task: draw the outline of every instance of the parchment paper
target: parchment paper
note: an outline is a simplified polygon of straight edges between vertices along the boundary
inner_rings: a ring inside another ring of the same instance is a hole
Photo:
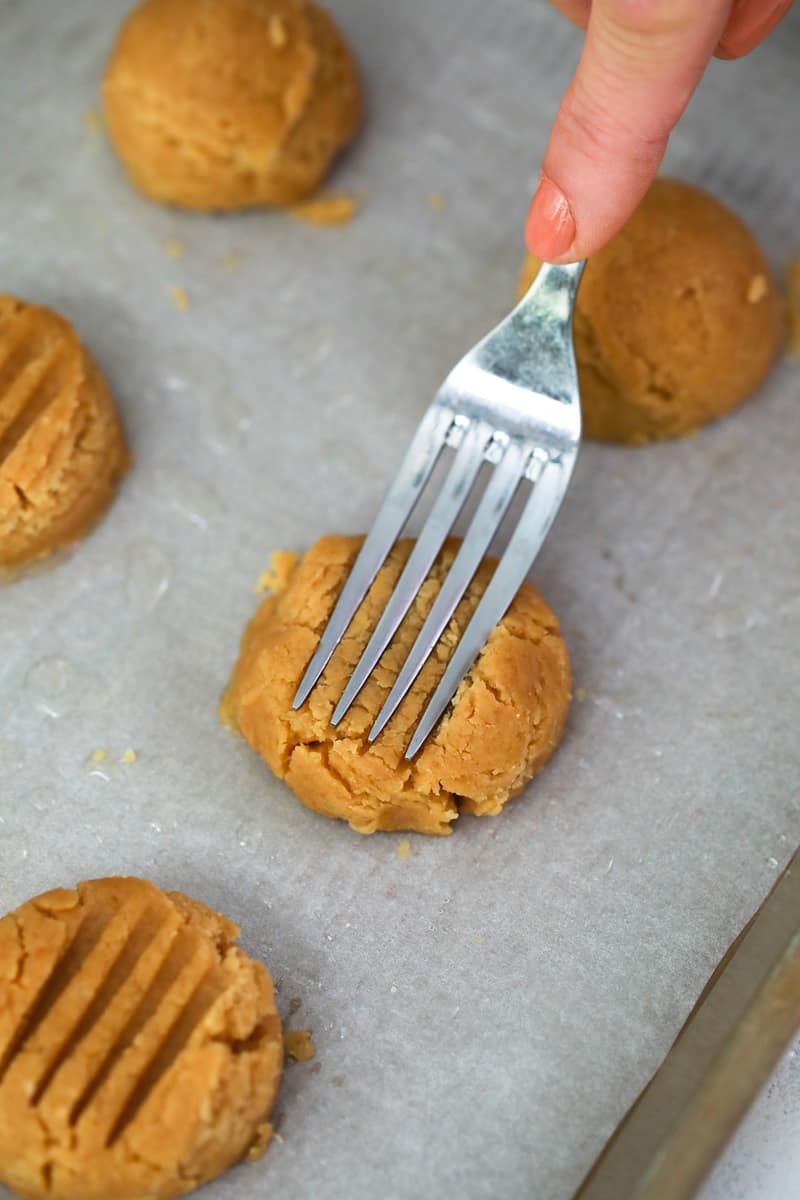
[[[73,557],[0,593],[0,909],[57,884],[109,873],[139,873],[202,898],[240,921],[246,946],[270,965],[292,1026],[313,1029],[317,1059],[288,1067],[279,1102],[281,1140],[261,1164],[241,1166],[207,1189],[208,1200],[262,1197],[566,1200],[667,1049],[708,975],[800,840],[799,370],[784,363],[754,402],[694,438],[641,451],[585,446],[570,495],[533,577],[559,614],[572,652],[578,694],[565,743],[547,773],[498,820],[462,818],[449,840],[412,839],[409,859],[398,857],[399,836],[360,837],[305,810],[217,720],[216,707],[271,548],[305,548],[325,531],[363,531],[423,408],[451,363],[511,305],[521,250],[521,225],[554,108],[579,53],[580,35],[535,1],[337,0],[336,9],[364,65],[371,114],[362,139],[334,176],[336,189],[365,192],[363,212],[347,228],[316,229],[276,213],[201,218],[159,208],[133,194],[92,117],[101,70],[125,0],[0,0],[0,277],[3,288],[62,308],[95,351],[117,394],[137,463],[109,517]],[[800,13],[744,64],[715,64],[673,142],[669,167],[714,189],[754,224],[777,267],[800,241],[797,135]],[[191,308],[179,312],[168,291],[185,287]],[[162,248],[172,238],[186,245],[178,260]],[[109,759],[86,765],[96,747]],[[116,761],[132,746],[137,762]]]

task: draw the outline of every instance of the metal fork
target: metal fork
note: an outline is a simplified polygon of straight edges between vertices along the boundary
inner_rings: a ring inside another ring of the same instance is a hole
[[[410,652],[367,737],[372,743],[397,709],[444,632],[524,479],[532,489],[490,582],[451,657],[406,749],[405,758],[413,758],[435,726],[497,623],[501,620],[539,551],[562,502],[573,471],[580,441],[581,419],[572,333],[574,302],[583,267],[583,262],[564,266],[544,264],[526,295],[508,317],[455,365],[423,417],[351,571],[293,701],[294,710],[301,707],[319,679],[421,495],[445,446],[455,451],[450,469],[387,605],[330,719],[337,726],[366,682],[402,622],[470,494],[483,463],[491,464],[491,473],[460,548]]]

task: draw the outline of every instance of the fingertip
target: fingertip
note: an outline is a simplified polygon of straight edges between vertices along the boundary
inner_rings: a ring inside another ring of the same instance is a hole
[[[715,56],[723,60],[734,60],[746,56],[766,38],[786,15],[792,6],[794,0],[775,0],[770,4],[748,0],[743,0],[734,9],[715,51]]]
[[[525,227],[526,244],[531,253],[545,261],[556,262],[567,260],[577,232],[576,224],[569,201],[563,191],[547,175],[542,175],[528,214]]]

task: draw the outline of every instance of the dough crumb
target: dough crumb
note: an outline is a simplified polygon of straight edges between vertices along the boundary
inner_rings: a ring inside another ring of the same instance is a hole
[[[239,251],[230,251],[225,254],[221,261],[222,267],[226,270],[232,272],[238,270],[244,260],[244,255]]]
[[[277,550],[271,553],[269,568],[261,573],[254,589],[256,595],[269,594],[278,594],[284,590],[299,558],[298,553],[293,551]]]
[[[292,207],[289,212],[296,218],[305,222],[317,225],[340,225],[349,222],[358,212],[360,205],[355,196],[344,194],[338,195],[322,196]]]
[[[184,243],[177,239],[167,239],[163,244],[163,250],[170,258],[179,259],[185,255],[186,247]]]
[[[87,109],[83,115],[83,122],[85,130],[93,136],[98,136],[103,133],[104,126],[102,115],[93,109]]]
[[[399,859],[406,860],[410,857],[411,851],[411,844],[409,840],[405,839],[398,844],[396,852]]]
[[[108,753],[105,749],[98,747],[92,751],[90,758],[94,762],[104,762],[108,757]]]
[[[127,764],[132,764],[136,762],[138,757],[136,751],[131,747],[125,749],[120,758],[120,763]]]
[[[179,310],[184,311],[188,310],[190,306],[190,302],[187,292],[183,287],[174,285],[169,287],[169,293],[175,305]]]
[[[304,1062],[313,1058],[316,1052],[316,1048],[312,1039],[311,1030],[303,1030],[285,1031],[284,1036],[284,1049],[287,1056],[295,1061]]]
[[[583,703],[587,698],[587,690],[584,686],[580,686],[575,689],[575,693],[574,693],[576,701]]]
[[[258,1126],[255,1137],[246,1155],[247,1160],[252,1161],[257,1161],[263,1157],[275,1136],[274,1128],[270,1122],[265,1122]]]
[[[440,193],[432,192],[428,196],[428,203],[430,208],[435,212],[443,212],[446,207],[446,202],[444,197]]]
[[[747,302],[753,304],[758,303],[766,297],[769,291],[768,281],[763,274],[756,274],[750,281],[746,294]]]
[[[800,358],[800,256],[791,259],[787,266],[786,273],[788,324],[788,344],[790,355]]]

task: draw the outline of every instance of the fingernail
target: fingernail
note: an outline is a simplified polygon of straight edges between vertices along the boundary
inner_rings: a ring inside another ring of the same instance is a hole
[[[562,191],[546,176],[542,176],[531,206],[526,223],[526,241],[531,252],[543,260],[554,261],[566,255],[575,240],[576,224],[567,200]]]
[[[770,5],[764,4],[758,7],[747,0],[740,0],[734,7],[725,32],[721,40],[721,47],[723,55],[728,58],[736,58],[744,56],[761,43],[792,7],[793,0],[774,0]]]

